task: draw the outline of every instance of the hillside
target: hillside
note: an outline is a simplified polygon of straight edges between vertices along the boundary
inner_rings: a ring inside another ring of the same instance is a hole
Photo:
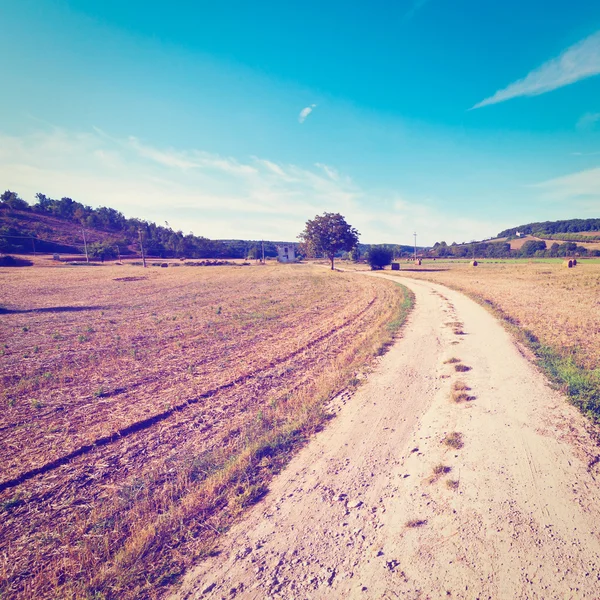
[[[574,219],[561,221],[530,223],[502,231],[493,239],[448,245],[444,242],[437,242],[428,255],[435,257],[472,258],[524,258],[533,257],[600,256],[600,219]]]
[[[41,193],[36,195],[37,203],[32,206],[14,192],[6,191],[0,197],[0,252],[26,254],[34,252],[84,254],[84,229],[89,252],[94,257],[116,258],[120,255],[140,254],[140,231],[146,254],[155,257],[222,258],[261,258],[263,250],[266,258],[277,256],[276,245],[295,243],[288,241],[230,239],[214,240],[178,231],[136,218],[127,218],[116,209],[103,207],[95,209],[65,197],[58,200],[50,198]],[[412,256],[414,250],[411,245],[383,244],[394,252],[394,256]],[[358,251],[362,257],[372,247],[367,244],[358,244]],[[424,248],[418,247],[417,251],[422,252]]]
[[[499,233],[497,237],[499,238],[517,235],[517,232],[527,235],[534,235],[537,237],[559,234],[563,235],[568,234],[584,233],[587,235],[598,235],[600,240],[600,219],[573,219],[566,220],[539,222],[530,223],[507,229]],[[570,239],[561,237],[553,239]],[[574,242],[579,240],[570,240]]]
[[[244,240],[214,240],[178,231],[136,218],[127,218],[120,212],[112,208],[101,207],[97,209],[82,204],[67,197],[57,200],[37,193],[37,203],[31,206],[14,192],[6,191],[0,197],[0,251],[18,253],[46,252],[84,254],[84,229],[89,252],[96,257],[115,258],[120,255],[140,253],[140,236],[143,241],[145,251],[148,256],[166,257],[213,258],[244,258],[252,254],[259,256],[258,252],[261,242]],[[265,242],[265,256],[276,256],[277,252],[273,242]]]

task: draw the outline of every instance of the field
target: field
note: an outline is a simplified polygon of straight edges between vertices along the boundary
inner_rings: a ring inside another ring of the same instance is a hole
[[[600,421],[600,260],[584,259],[573,269],[564,268],[560,259],[538,259],[534,262],[515,261],[481,261],[475,268],[469,262],[449,261],[425,261],[420,268],[402,263],[399,275],[435,281],[465,292],[494,310],[498,316],[518,330],[524,342],[534,351],[551,378],[564,387],[564,391],[572,396],[585,413]]]
[[[211,543],[244,508],[263,495],[270,477],[284,465],[291,452],[325,422],[327,400],[350,382],[371,358],[382,351],[393,335],[391,326],[411,304],[402,288],[391,283],[303,265],[157,268],[106,265],[101,267],[0,268],[0,371],[2,378],[0,430],[0,557],[0,596],[27,598],[147,598],[160,596],[193,560],[210,552]]]

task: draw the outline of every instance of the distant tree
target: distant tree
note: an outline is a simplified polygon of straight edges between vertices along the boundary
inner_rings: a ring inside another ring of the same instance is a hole
[[[34,210],[38,212],[50,212],[53,201],[52,199],[41,193],[36,193],[37,202],[34,206]]]
[[[19,197],[18,194],[7,189],[0,197],[0,206],[5,206],[12,209],[17,210],[30,210],[29,204],[24,200]]]
[[[113,243],[109,242],[96,242],[98,243],[91,244],[88,248],[89,254],[92,258],[101,260],[108,259],[113,259],[117,258],[117,248]]]
[[[331,262],[331,269],[334,270],[334,259],[337,252],[344,251],[349,252],[353,250],[358,243],[359,233],[356,229],[349,225],[341,214],[337,213],[328,213],[326,212],[322,215],[318,215],[312,220],[307,220],[304,231],[297,237],[303,241],[304,248],[310,253],[315,255],[321,254],[326,256]]]
[[[367,261],[372,270],[376,270],[383,269],[384,266],[391,264],[393,256],[393,250],[384,246],[372,246],[368,252],[367,257]]]
[[[350,257],[352,261],[358,262],[361,258],[361,254],[360,249],[358,245],[356,245],[350,253]]]
[[[546,250],[546,242],[542,240],[527,240],[523,245],[520,251],[522,256],[528,257],[530,256],[534,256],[537,252]]]

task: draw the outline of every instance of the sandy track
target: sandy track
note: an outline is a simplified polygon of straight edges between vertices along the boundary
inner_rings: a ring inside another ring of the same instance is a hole
[[[452,598],[600,598],[600,471],[591,464],[598,450],[586,432],[586,421],[556,391],[552,391],[493,316],[464,296],[434,283],[403,279],[403,283],[415,292],[416,306],[400,338],[354,395],[341,398],[336,403],[337,416],[293,461],[274,482],[267,497],[221,540],[220,553],[190,572],[176,598]],[[459,378],[468,384],[475,399],[457,404],[451,400],[451,384]],[[461,432],[465,446],[457,450],[442,443],[447,433]],[[445,361],[454,356],[473,369],[459,374]],[[451,467],[451,472],[431,478],[436,464]],[[465,335],[455,335],[451,322],[462,322]],[[417,527],[406,526],[411,519],[422,523]],[[450,481],[458,482],[455,490],[446,483]]]

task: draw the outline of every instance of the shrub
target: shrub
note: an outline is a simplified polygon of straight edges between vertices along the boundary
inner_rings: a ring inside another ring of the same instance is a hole
[[[369,251],[367,257],[368,264],[370,265],[372,270],[376,270],[383,269],[384,266],[391,264],[393,256],[392,250],[387,248],[383,246],[372,246]]]

